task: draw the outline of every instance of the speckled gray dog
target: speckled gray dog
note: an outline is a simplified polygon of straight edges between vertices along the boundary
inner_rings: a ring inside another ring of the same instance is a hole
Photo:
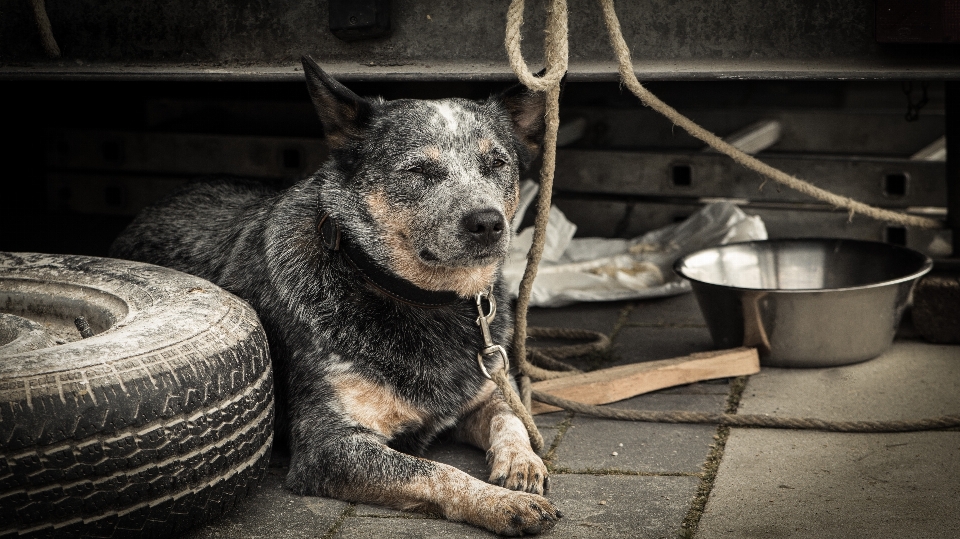
[[[543,128],[543,97],[517,87],[484,101],[446,99],[437,101],[361,99],[323,72],[309,57],[302,61],[310,93],[323,125],[332,156],[315,175],[278,194],[256,186],[225,182],[195,185],[143,212],[115,242],[112,255],[165,265],[206,278],[252,303],[267,330],[277,379],[278,439],[289,442],[292,463],[285,484],[295,492],[437,513],[511,536],[550,529],[561,515],[542,494],[548,482],[546,467],[531,448],[525,430],[478,367],[477,354],[483,345],[474,297],[491,286],[502,307],[509,304],[498,275],[510,241],[509,223],[518,206],[518,176],[540,150]],[[452,427],[459,438],[487,450],[491,485],[452,467],[416,457],[437,434]],[[501,308],[490,330],[496,343],[507,345],[510,333],[509,309]],[[486,357],[487,370],[503,368],[496,355]]]

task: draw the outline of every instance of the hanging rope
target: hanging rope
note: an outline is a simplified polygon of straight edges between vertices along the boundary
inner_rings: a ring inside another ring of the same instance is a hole
[[[517,299],[513,345],[514,355],[520,374],[520,397],[514,393],[505,374],[494,379],[511,407],[527,428],[533,446],[538,452],[544,442],[529,413],[531,399],[579,413],[612,419],[675,423],[702,423],[742,427],[812,429],[840,432],[899,432],[960,427],[960,416],[945,416],[912,421],[836,421],[756,415],[708,414],[681,411],[649,412],[592,406],[532,390],[530,379],[544,380],[575,374],[578,370],[562,362],[561,358],[607,348],[609,340],[592,332],[546,328],[527,328],[527,309],[544,245],[546,226],[550,208],[556,153],[556,137],[559,120],[560,82],[567,69],[567,5],[565,0],[553,0],[548,8],[544,42],[546,68],[543,77],[534,77],[523,58],[520,44],[524,5],[524,0],[512,0],[508,10],[505,43],[510,65],[522,83],[532,90],[546,92],[545,132],[543,158],[533,240]],[[940,221],[877,208],[824,190],[770,166],[744,153],[684,116],[645,89],[636,78],[629,50],[623,37],[612,0],[598,0],[602,8],[611,44],[617,54],[621,81],[646,105],[659,112],[697,138],[746,167],[803,193],[850,212],[851,219],[856,212],[883,221],[925,228],[942,228]],[[527,333],[532,336],[594,339],[592,343],[575,347],[526,350]]]
[[[543,252],[547,220],[551,203],[551,194],[555,163],[557,132],[559,124],[559,105],[560,83],[567,70],[568,47],[567,42],[567,6],[565,0],[554,0],[547,12],[544,41],[546,71],[542,77],[536,77],[531,74],[520,53],[521,29],[523,21],[524,0],[514,0],[509,7],[505,42],[508,51],[513,50],[516,54],[509,54],[513,68],[523,84],[532,89],[546,93],[545,132],[543,146],[543,161],[533,240],[520,286],[515,315],[515,328],[513,339],[514,357],[519,358],[521,396],[517,396],[508,382],[506,374],[495,376],[494,380],[507,402],[526,427],[533,449],[539,452],[543,445],[543,439],[530,414],[530,377],[541,379],[566,375],[568,371],[550,371],[533,365],[527,361],[526,343],[527,337],[527,309],[538,267]]]
[[[530,73],[520,51],[520,32],[523,20],[524,0],[513,0],[509,8],[506,44],[511,63],[522,83],[535,90],[546,92],[545,135],[543,145],[543,164],[541,169],[540,186],[532,245],[527,256],[527,263],[521,282],[515,312],[515,330],[513,338],[513,349],[515,357],[521,358],[519,366],[522,375],[541,379],[550,376],[549,372],[533,366],[526,361],[527,319],[527,308],[544,246],[547,220],[549,213],[555,164],[557,131],[559,124],[559,104],[560,82],[567,69],[567,9],[566,0],[554,0],[548,10],[544,41],[546,68],[545,77],[537,78]]]
[[[29,0],[34,13],[35,20],[41,39],[43,47],[49,58],[58,58],[62,55],[53,34],[52,29],[47,13],[44,0]]]
[[[610,41],[618,59],[621,82],[646,105],[665,116],[679,126],[714,149],[729,156],[740,164],[786,186],[838,208],[848,209],[851,217],[857,213],[882,221],[923,228],[942,228],[942,223],[936,220],[874,207],[820,188],[764,163],[729,144],[716,135],[700,126],[665,103],[641,85],[635,74],[629,49],[623,37],[618,19],[614,7],[613,0],[598,0],[601,5]]]

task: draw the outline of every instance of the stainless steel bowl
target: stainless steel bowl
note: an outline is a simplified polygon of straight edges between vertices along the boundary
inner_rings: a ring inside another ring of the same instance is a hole
[[[865,361],[883,353],[891,344],[913,286],[917,279],[933,268],[931,258],[913,250],[884,243],[843,239],[798,239],[761,241],[732,244],[698,251],[679,259],[673,268],[680,276],[689,279],[714,341],[719,348],[753,346],[759,349],[762,365],[782,367],[829,367]]]

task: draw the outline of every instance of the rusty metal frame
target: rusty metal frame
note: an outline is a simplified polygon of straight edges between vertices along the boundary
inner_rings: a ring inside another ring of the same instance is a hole
[[[7,3],[0,25],[0,79],[72,80],[283,81],[300,79],[298,56],[312,53],[332,74],[346,80],[513,80],[502,45],[507,1],[446,2],[438,0],[414,0],[392,2],[392,36],[348,43],[335,37],[329,29],[327,3],[284,0],[257,3],[198,0],[119,0],[111,3],[92,0],[50,0],[46,3],[53,30],[64,56],[58,60],[46,60],[26,2]],[[641,80],[782,79],[786,80],[881,79],[941,80],[960,77],[960,44],[913,44],[877,43],[875,2],[835,0],[799,0],[792,2],[706,0],[671,2],[639,0],[618,2],[617,10]],[[570,3],[570,81],[615,80],[617,72],[596,2],[584,0]],[[544,3],[531,2],[527,5],[524,52],[531,64],[539,62]]]

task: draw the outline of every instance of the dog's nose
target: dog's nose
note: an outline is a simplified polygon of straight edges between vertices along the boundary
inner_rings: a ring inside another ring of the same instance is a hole
[[[483,246],[487,246],[491,245],[499,240],[503,234],[505,226],[505,219],[499,211],[492,209],[484,209],[470,213],[463,217],[461,223],[463,228],[471,238]]]

